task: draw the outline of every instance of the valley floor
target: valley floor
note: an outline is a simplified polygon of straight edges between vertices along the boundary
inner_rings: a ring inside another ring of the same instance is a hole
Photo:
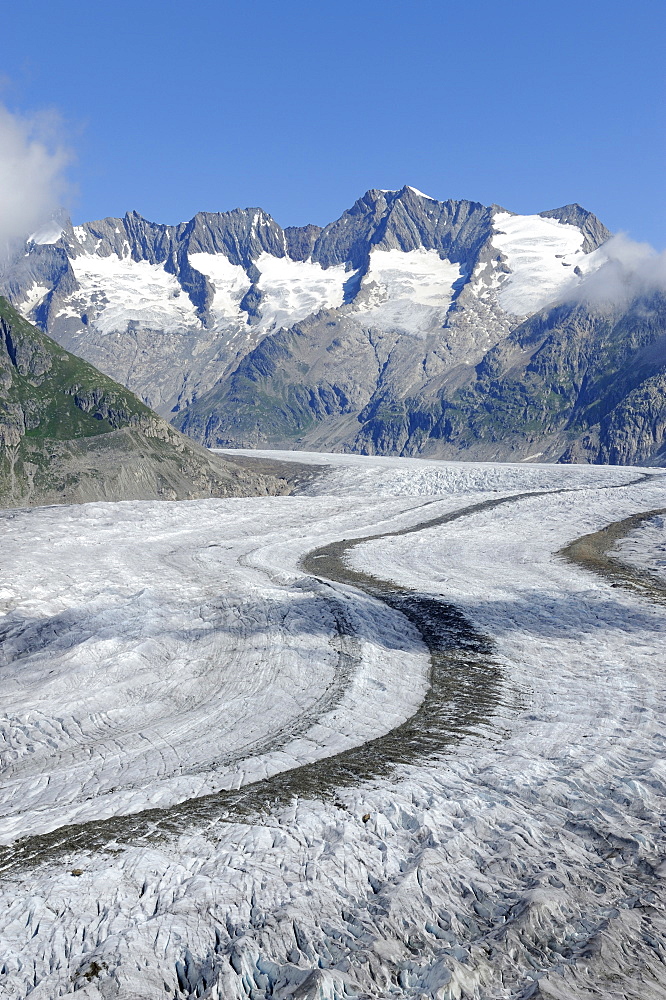
[[[467,998],[662,998],[666,993],[666,834],[665,542],[666,476],[659,470],[596,466],[502,465],[265,452],[253,457],[311,466],[299,496],[195,501],[101,503],[0,512],[1,845],[0,986],[3,996],[42,1000],[73,994],[94,1000],[188,997],[325,1000],[359,997]],[[609,542],[613,572],[562,552],[573,540],[645,511],[651,515]]]

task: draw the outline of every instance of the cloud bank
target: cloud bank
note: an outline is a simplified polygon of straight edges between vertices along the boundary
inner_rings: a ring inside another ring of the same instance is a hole
[[[609,308],[627,305],[637,297],[659,291],[666,292],[666,251],[658,254],[649,244],[632,241],[626,234],[621,233],[614,236],[586,258],[586,273],[564,291],[563,301],[582,303],[593,308]]]
[[[62,125],[56,114],[43,113],[30,117],[22,117],[13,114],[0,104],[0,259],[7,256],[17,244],[58,214],[68,193],[65,171],[72,158],[62,138]]]

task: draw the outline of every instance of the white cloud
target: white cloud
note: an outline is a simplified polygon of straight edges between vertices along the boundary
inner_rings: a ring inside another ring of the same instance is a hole
[[[632,241],[626,234],[621,233],[614,236],[588,257],[586,273],[566,289],[562,300],[580,302],[595,308],[624,306],[637,297],[657,291],[666,291],[666,251],[658,254],[649,244]]]
[[[72,158],[62,139],[62,127],[59,117],[52,113],[43,113],[30,117],[22,117],[13,114],[0,104],[0,257],[8,254],[15,245],[58,213],[67,194],[68,188],[65,171]]]

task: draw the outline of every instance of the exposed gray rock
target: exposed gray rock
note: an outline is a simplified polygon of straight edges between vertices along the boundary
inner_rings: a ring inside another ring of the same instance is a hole
[[[312,320],[263,340],[230,377],[185,412],[179,423],[184,430],[208,444],[332,449],[373,454],[395,454],[487,460],[538,458],[542,461],[566,461],[627,464],[666,464],[666,298],[657,294],[613,315],[606,310],[591,313],[583,306],[562,306],[526,321],[480,357],[471,340],[466,345],[468,360],[446,367],[441,337],[424,341],[418,370],[405,337],[364,329],[348,317]]]
[[[303,261],[311,257],[316,242],[318,237],[322,231],[322,227],[310,224],[302,227],[286,227],[284,231],[286,242],[288,255],[294,260]]]
[[[355,269],[367,266],[369,252],[374,247],[407,251],[421,248],[438,250],[449,260],[471,266],[490,233],[493,213],[498,206],[487,208],[478,203],[466,201],[452,201],[440,202],[425,198],[407,186],[399,191],[389,192],[370,190],[336,221],[322,231],[314,246],[312,258],[326,266],[348,262]]]

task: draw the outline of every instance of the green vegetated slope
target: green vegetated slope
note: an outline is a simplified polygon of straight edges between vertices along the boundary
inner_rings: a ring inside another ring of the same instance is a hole
[[[486,460],[524,459],[535,455],[545,461],[666,465],[666,297],[659,292],[620,307],[594,309],[578,303],[543,311],[527,320],[487,353],[477,366],[460,364],[439,375],[434,339],[431,366],[428,343],[413,345],[426,358],[417,371],[407,341],[385,332],[363,330],[330,313],[265,338],[232,373],[192,404],[175,422],[187,433],[207,444],[336,449],[375,453]]]
[[[129,391],[67,351],[21,317],[5,298],[0,297],[0,505],[7,507],[36,504],[131,499],[186,499],[215,496],[236,496],[283,492],[284,484],[279,480],[253,474],[209,453],[162,420]]]

